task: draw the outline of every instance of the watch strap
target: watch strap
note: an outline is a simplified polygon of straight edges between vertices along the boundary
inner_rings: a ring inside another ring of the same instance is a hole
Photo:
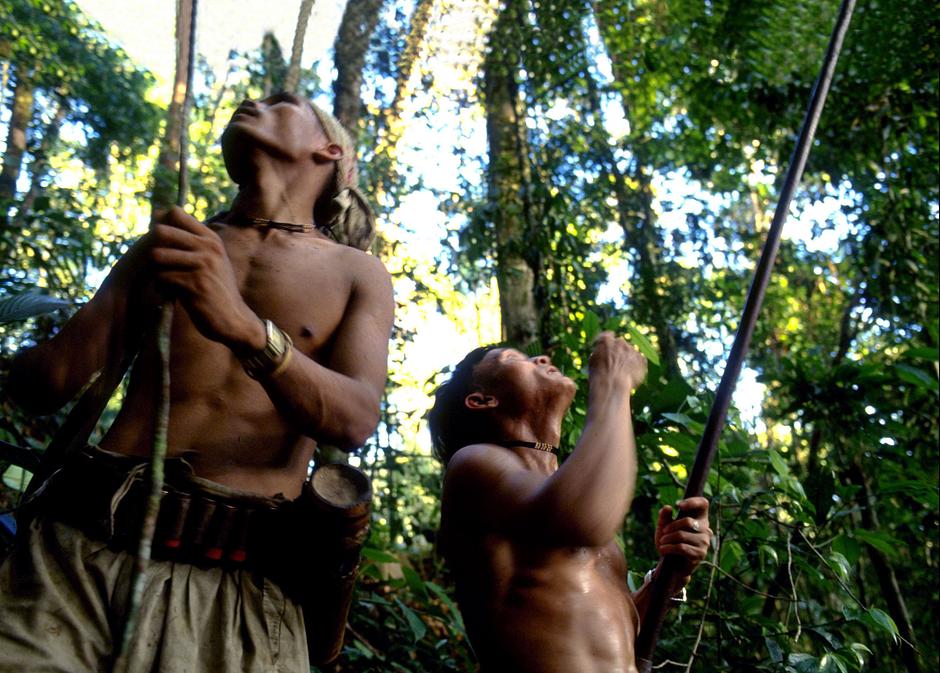
[[[247,374],[252,378],[257,379],[278,373],[285,368],[291,356],[293,346],[291,338],[282,330],[270,320],[264,319],[266,342],[264,348],[249,356],[241,358],[241,362]]]

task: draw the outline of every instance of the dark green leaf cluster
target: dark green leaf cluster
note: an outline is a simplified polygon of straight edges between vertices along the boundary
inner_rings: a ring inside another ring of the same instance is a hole
[[[67,119],[83,128],[87,140],[78,148],[81,157],[93,167],[99,169],[105,166],[112,149],[122,158],[129,158],[146,151],[156,134],[160,118],[157,108],[147,100],[147,92],[155,81],[152,75],[134,64],[123,50],[111,42],[96,23],[85,16],[73,1],[49,2],[43,0],[4,0],[0,5],[0,58],[12,64],[15,78],[25,80],[48,97],[68,105]]]

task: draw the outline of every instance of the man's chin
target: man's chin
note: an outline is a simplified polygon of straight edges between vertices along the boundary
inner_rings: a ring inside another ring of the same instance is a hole
[[[250,131],[236,120],[227,125],[220,138],[220,142],[224,163],[231,178],[237,184],[241,184],[246,171],[250,170],[247,159],[247,150],[252,141]]]
[[[245,133],[245,124],[242,124],[239,119],[233,119],[224,129],[220,137],[220,144],[224,153],[235,150],[235,145],[243,140]]]
[[[572,379],[564,375],[560,375],[558,380],[559,382],[559,396],[565,398],[567,404],[570,405],[574,398],[577,391],[577,385]]]

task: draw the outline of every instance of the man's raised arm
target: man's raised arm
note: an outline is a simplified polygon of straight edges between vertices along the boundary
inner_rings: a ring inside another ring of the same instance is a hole
[[[646,360],[623,339],[604,332],[596,341],[589,363],[589,402],[586,422],[580,439],[572,454],[557,471],[547,478],[525,468],[517,457],[493,446],[480,445],[463,448],[450,461],[447,478],[449,487],[460,502],[478,493],[480,513],[494,529],[509,528],[515,533],[559,546],[601,546],[611,541],[621,526],[634,492],[636,475],[636,456],[630,404],[632,389],[645,378]]]

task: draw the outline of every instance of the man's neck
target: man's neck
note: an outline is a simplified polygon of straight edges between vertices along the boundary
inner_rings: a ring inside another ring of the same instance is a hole
[[[311,188],[309,174],[292,179],[287,175],[272,175],[270,171],[258,171],[255,182],[240,185],[238,193],[229,212],[234,216],[259,218],[295,224],[313,224],[314,205],[321,189]]]
[[[522,442],[536,442],[545,443],[557,446],[560,441],[562,416],[555,414],[531,415],[525,418],[511,419],[504,419],[497,425],[502,435],[498,440],[503,443]],[[538,471],[551,472],[558,468],[557,457],[551,452],[519,446],[508,448],[519,456],[527,466]]]

